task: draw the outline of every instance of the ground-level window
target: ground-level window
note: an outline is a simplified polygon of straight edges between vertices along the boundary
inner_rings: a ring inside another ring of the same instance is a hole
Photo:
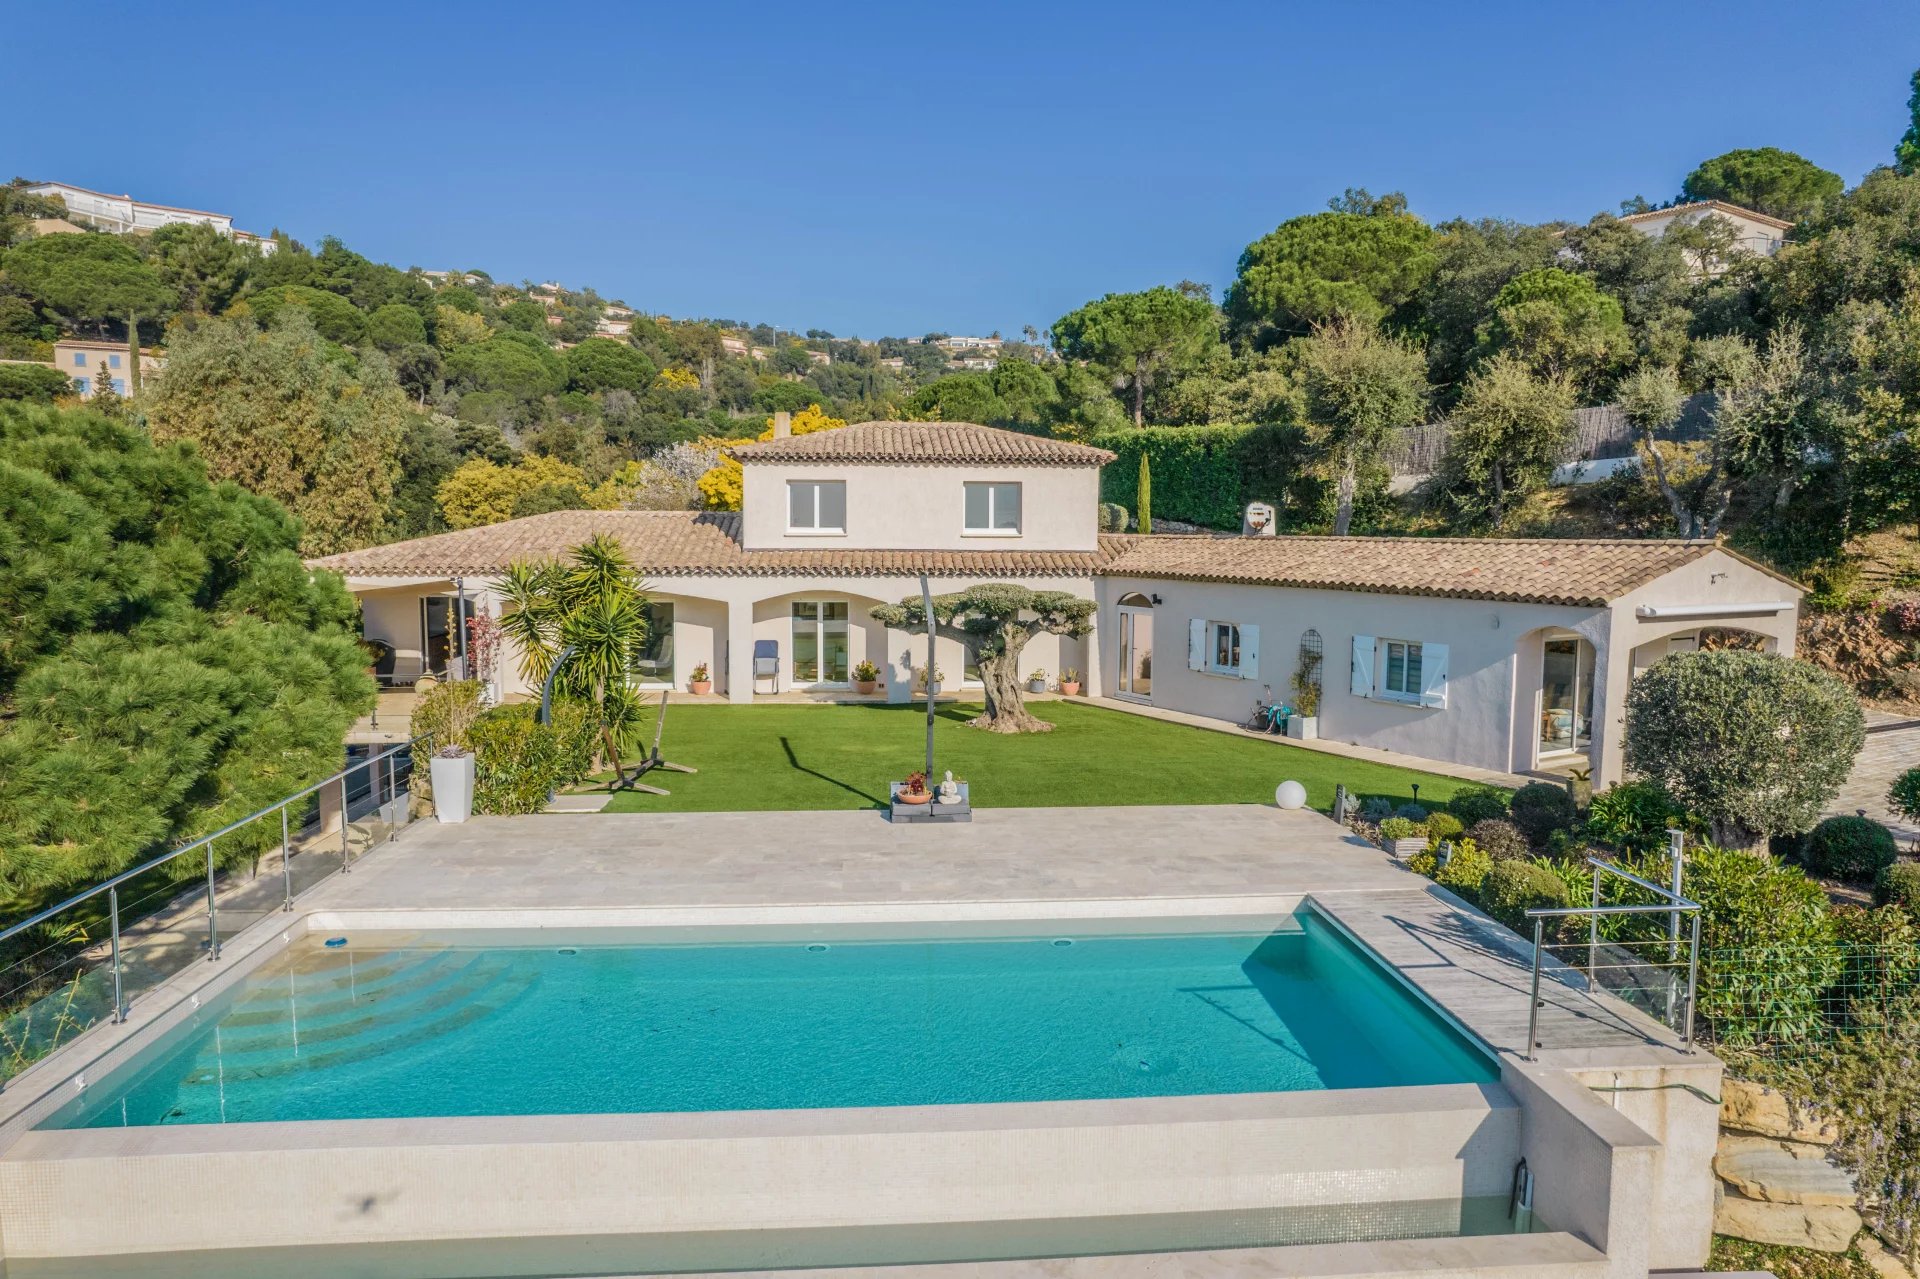
[[[1353,639],[1352,677],[1351,690],[1355,696],[1407,703],[1434,708],[1446,707],[1448,651],[1446,644],[1357,635]]]
[[[1018,534],[1021,524],[1021,485],[1017,482],[969,482],[964,485],[965,497],[964,530],[971,534]]]
[[[1210,656],[1210,667],[1215,673],[1239,675],[1241,658],[1239,626],[1227,623],[1213,622],[1209,624],[1211,634]]]
[[[808,481],[789,481],[789,531],[809,533],[844,533],[846,525],[846,487],[844,481]]]

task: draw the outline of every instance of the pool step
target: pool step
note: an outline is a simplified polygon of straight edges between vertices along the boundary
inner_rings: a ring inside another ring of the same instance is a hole
[[[295,972],[290,979],[268,979],[231,1005],[222,1018],[222,1027],[235,1028],[282,1022],[288,1017],[289,1000],[295,1001],[295,1010],[302,1023],[318,1023],[337,1015],[362,1015],[368,1003],[400,997],[422,987],[437,984],[486,960],[480,952],[444,951],[398,954],[369,961],[341,958],[335,965]]]

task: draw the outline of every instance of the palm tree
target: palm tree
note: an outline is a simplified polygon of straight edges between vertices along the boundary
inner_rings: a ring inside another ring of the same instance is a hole
[[[552,673],[557,693],[584,699],[593,708],[606,765],[615,770],[617,786],[624,778],[620,763],[624,750],[637,737],[642,708],[632,681],[649,639],[648,600],[636,571],[617,541],[607,534],[597,534],[570,552],[567,562],[522,563],[511,566],[500,588],[513,608],[501,620],[502,631],[517,643],[521,675],[530,681],[543,683]],[[570,648],[571,654],[555,673],[555,666]]]

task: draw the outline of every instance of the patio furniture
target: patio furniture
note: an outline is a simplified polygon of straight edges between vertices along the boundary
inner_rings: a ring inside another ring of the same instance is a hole
[[[753,667],[754,692],[759,692],[759,682],[763,679],[770,681],[769,693],[777,693],[779,674],[779,646],[776,640],[756,640],[754,644]]]

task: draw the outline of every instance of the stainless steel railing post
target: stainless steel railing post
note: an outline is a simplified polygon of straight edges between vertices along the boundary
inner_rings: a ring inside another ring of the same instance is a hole
[[[350,873],[350,824],[348,808],[349,801],[347,777],[350,769],[340,775],[340,813],[342,844],[342,874]]]
[[[1590,985],[1597,986],[1597,980],[1594,975],[1597,967],[1597,950],[1599,938],[1599,915],[1597,911],[1601,903],[1601,874],[1597,865],[1593,870],[1592,904],[1596,912],[1590,918],[1589,952],[1587,969]]]
[[[217,926],[217,911],[215,885],[214,844],[210,839],[205,846],[206,857],[207,903],[209,916],[208,935],[209,962],[220,959],[220,949]]]
[[[283,910],[290,912],[293,908],[293,886],[291,873],[289,820],[287,806],[282,804],[280,811],[282,830],[283,878]]]
[[[114,1011],[112,1020],[116,1023],[124,1023],[126,1010],[123,995],[123,989],[118,894],[117,885],[109,889],[112,973],[113,981]]]
[[[398,817],[397,794],[393,756],[390,752],[386,757],[387,784],[385,805],[388,809],[389,816],[388,827],[388,842],[396,839],[400,823]]]
[[[1535,1061],[1538,1045],[1538,1026],[1540,1002],[1540,987],[1541,955],[1543,940],[1544,918],[1535,917],[1534,928],[1530,1005],[1527,1036],[1524,1060]]]
[[[1689,968],[1683,1034],[1685,1045],[1690,1053],[1694,1048],[1695,1009],[1698,981],[1698,961],[1701,925],[1701,911],[1696,909],[1692,914]]]

